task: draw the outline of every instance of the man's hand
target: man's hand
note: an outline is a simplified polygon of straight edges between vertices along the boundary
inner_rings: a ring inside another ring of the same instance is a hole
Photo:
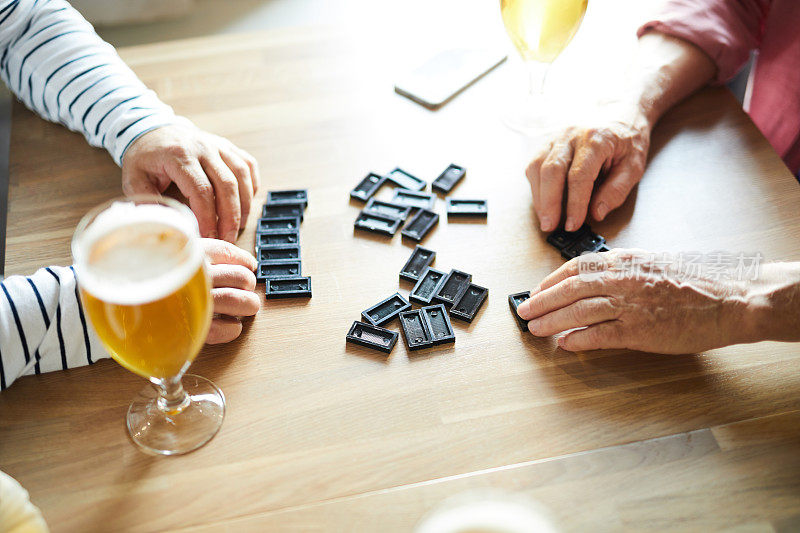
[[[782,338],[778,325],[790,336],[793,329],[795,338],[800,341],[800,318],[790,310],[800,305],[800,267],[796,263],[787,270],[779,264],[767,264],[756,281],[718,280],[681,271],[678,262],[667,257],[634,250],[613,250],[606,253],[594,254],[573,259],[547,277],[532,292],[531,298],[520,305],[517,311],[522,319],[529,320],[528,328],[535,336],[549,336],[573,329],[558,340],[559,347],[571,351],[611,348],[623,348],[661,353],[694,353],[731,344]]]
[[[187,200],[197,219],[202,236],[223,239],[232,243],[236,240],[239,229],[244,225],[251,208],[251,202],[260,182],[257,162],[252,156],[223,138],[197,129],[180,126],[165,126],[148,132],[134,141],[124,154],[122,164],[122,180],[123,190],[126,195],[141,194],[161,194],[173,181]]]
[[[542,231],[553,231],[559,226],[562,214],[562,199],[566,197],[566,215],[565,230],[576,231],[587,217],[587,211],[595,220],[603,220],[609,212],[619,207],[643,176],[649,148],[651,127],[643,116],[635,114],[630,120],[601,121],[595,127],[579,126],[567,128],[533,159],[527,168],[526,175],[530,183],[534,204]],[[595,183],[602,175],[604,178],[593,195]]]
[[[597,220],[603,220],[609,212],[619,207],[642,177],[647,159],[652,129],[666,111],[711,80],[716,72],[716,65],[701,49],[681,39],[651,31],[640,37],[636,59],[620,89],[615,92],[616,101],[596,106],[594,113],[603,113],[605,117],[582,122],[558,135],[528,166],[526,174],[531,184],[534,205],[543,231],[552,231],[560,225],[562,200],[566,200],[566,230],[573,231],[579,228],[588,214]],[[602,181],[594,192],[595,184],[601,175]]]
[[[230,342],[239,336],[242,330],[242,325],[239,317],[255,315],[260,308],[260,301],[257,295],[253,292],[256,284],[256,279],[253,272],[257,265],[255,258],[247,252],[229,243],[214,239],[202,239],[202,245],[210,265],[209,271],[212,281],[212,293],[215,315],[206,342],[212,344]]]

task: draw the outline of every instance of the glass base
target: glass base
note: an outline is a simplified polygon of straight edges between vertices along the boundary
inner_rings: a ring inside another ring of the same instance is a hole
[[[189,400],[180,411],[169,413],[159,408],[157,404],[158,395],[156,390],[151,384],[142,390],[134,401],[130,404],[127,415],[127,424],[129,433],[133,442],[146,452],[163,455],[175,455],[188,453],[206,444],[219,430],[223,421],[225,410],[225,400],[222,391],[208,379],[195,375],[188,374],[182,377],[182,384]]]
[[[514,95],[501,105],[500,116],[503,124],[513,131],[529,137],[543,136],[547,130],[552,128],[551,121],[548,120],[548,101],[541,93],[532,95]]]

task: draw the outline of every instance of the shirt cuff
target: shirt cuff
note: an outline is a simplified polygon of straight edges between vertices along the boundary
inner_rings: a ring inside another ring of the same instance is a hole
[[[170,108],[169,112],[157,111],[159,112],[145,113],[139,117],[132,117],[128,119],[128,125],[122,128],[118,133],[109,133],[116,136],[115,141],[111,146],[106,145],[111,155],[118,166],[122,166],[122,161],[127,150],[133,142],[146,133],[161,127],[174,125],[192,128],[196,127],[191,121],[184,117],[172,113]]]
[[[699,3],[688,0],[670,0],[659,16],[641,26],[636,34],[640,37],[647,32],[653,31],[681,39],[694,45],[707,54],[717,67],[716,83],[723,83],[732,78],[749,59],[750,51],[758,45],[758,13],[749,11],[741,12],[726,2]]]

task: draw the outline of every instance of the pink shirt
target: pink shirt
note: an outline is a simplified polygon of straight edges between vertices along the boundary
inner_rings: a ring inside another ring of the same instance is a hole
[[[747,60],[752,49],[760,51],[754,70],[749,112],[751,117],[795,175],[800,171],[800,0],[668,0],[658,18],[643,25],[639,30],[639,35],[652,30],[684,39],[700,47],[718,66],[717,82],[723,82],[731,78]]]

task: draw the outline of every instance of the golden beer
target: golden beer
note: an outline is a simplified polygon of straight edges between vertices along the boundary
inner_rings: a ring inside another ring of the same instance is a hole
[[[202,255],[195,241],[174,225],[140,217],[127,224],[116,222],[108,231],[96,231],[87,247],[85,262],[79,272],[83,304],[97,333],[112,357],[124,367],[146,378],[165,379],[180,375],[189,365],[204,343],[210,324],[212,309],[210,286]]]
[[[142,195],[106,202],[87,213],[79,223],[72,241],[72,249],[81,298],[88,317],[107,351],[119,364],[151,382],[130,403],[126,417],[128,432],[133,442],[147,452],[168,455],[188,453],[207,443],[219,430],[224,419],[225,401],[222,391],[210,381],[200,376],[185,373],[204,343],[211,323],[213,305],[205,258],[195,217],[186,206],[168,198]]]
[[[577,31],[587,8],[587,0],[501,0],[501,9],[504,25],[515,46],[526,61],[536,61],[547,63],[553,62],[569,43]]]

